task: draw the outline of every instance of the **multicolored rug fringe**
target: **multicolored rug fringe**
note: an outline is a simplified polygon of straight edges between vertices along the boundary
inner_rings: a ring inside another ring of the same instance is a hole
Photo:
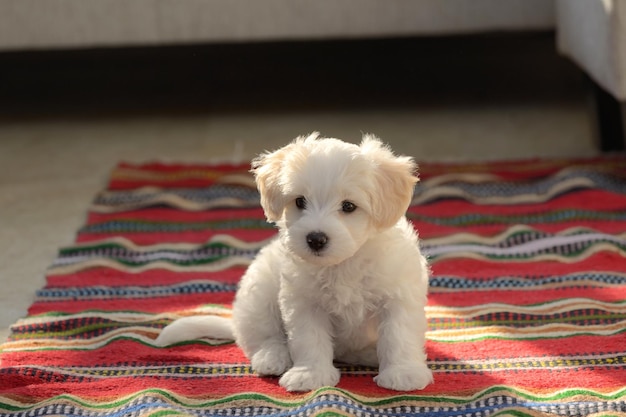
[[[421,177],[408,216],[418,229],[433,269],[427,313],[429,325],[427,352],[436,382],[422,391],[403,393],[381,389],[373,382],[377,369],[339,365],[343,376],[338,386],[300,394],[286,393],[276,378],[256,376],[235,343],[216,340],[196,340],[163,349],[153,343],[161,328],[180,316],[205,314],[228,316],[238,280],[258,250],[276,233],[265,221],[247,165],[120,164],[114,171],[107,189],[96,196],[85,225],[79,230],[75,244],[62,250],[47,272],[47,285],[39,291],[27,317],[13,325],[9,340],[0,347],[0,416],[230,416],[267,415],[286,416],[579,416],[626,415],[626,157],[608,157],[584,160],[534,161],[481,164],[421,164]]]

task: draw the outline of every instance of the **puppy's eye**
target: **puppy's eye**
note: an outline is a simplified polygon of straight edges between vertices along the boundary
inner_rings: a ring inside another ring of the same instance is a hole
[[[297,197],[295,200],[296,207],[297,207],[300,209],[305,209],[306,207],[306,199],[303,197]]]
[[[355,204],[349,201],[343,201],[342,204],[342,211],[346,213],[350,213],[355,211],[357,207]]]

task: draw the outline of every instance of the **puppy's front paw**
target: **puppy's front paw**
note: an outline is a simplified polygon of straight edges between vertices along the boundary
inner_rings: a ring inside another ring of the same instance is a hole
[[[314,367],[296,366],[287,371],[280,379],[279,384],[288,391],[308,391],[325,386],[334,386],[339,382],[340,376],[339,370],[332,366],[328,367]]]
[[[260,375],[274,375],[276,376],[281,375],[292,366],[291,358],[287,346],[284,344],[275,344],[263,347],[254,354],[251,359],[251,364],[253,371]]]
[[[419,390],[424,388],[433,381],[432,371],[424,364],[410,366],[402,366],[398,365],[386,367],[374,379],[378,385],[384,388],[400,391],[404,391]]]

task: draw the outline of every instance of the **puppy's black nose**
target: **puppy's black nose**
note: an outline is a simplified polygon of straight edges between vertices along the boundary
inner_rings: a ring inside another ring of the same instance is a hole
[[[323,249],[327,244],[328,240],[328,236],[322,232],[310,232],[306,237],[308,246],[315,251],[319,251]]]

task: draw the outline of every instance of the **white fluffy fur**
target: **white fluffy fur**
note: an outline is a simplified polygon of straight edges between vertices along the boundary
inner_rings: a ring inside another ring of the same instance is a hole
[[[273,152],[263,154],[253,161],[253,169],[266,217],[279,226],[279,237],[262,250],[242,278],[233,307],[233,319],[194,317],[178,320],[164,330],[156,341],[162,346],[192,338],[207,337],[233,337],[251,361],[252,368],[261,375],[282,375],[279,383],[289,391],[304,391],[337,384],[341,376],[333,361],[380,367],[375,382],[382,387],[397,390],[422,389],[432,381],[432,375],[426,364],[425,343],[426,319],[424,309],[427,299],[428,265],[419,248],[417,235],[404,216],[416,182],[414,161],[407,157],[397,157],[375,137],[366,134],[360,146],[321,137],[315,132]],[[310,249],[306,236],[312,232],[324,232],[328,237],[327,245],[320,251]],[[347,201],[358,207],[352,212],[342,211],[342,204]],[[296,204],[297,197],[304,197],[307,206],[299,208]]]

